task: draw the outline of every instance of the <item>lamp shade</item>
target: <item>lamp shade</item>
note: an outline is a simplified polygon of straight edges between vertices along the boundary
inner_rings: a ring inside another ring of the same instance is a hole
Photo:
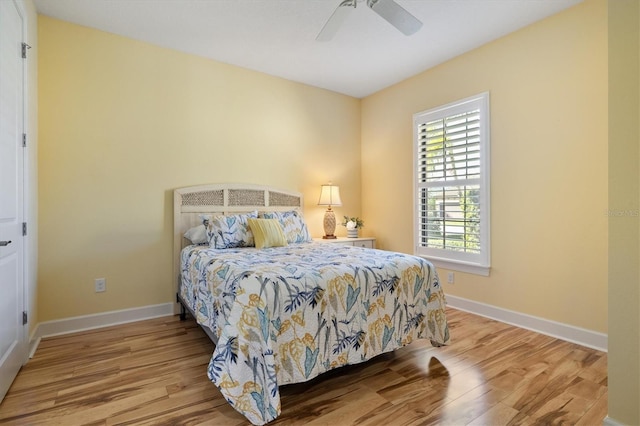
[[[321,192],[319,200],[317,205],[324,206],[341,206],[342,204],[339,191],[339,187],[331,184],[321,185]]]

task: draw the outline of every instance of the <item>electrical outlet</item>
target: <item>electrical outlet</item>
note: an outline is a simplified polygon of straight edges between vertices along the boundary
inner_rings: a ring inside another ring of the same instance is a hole
[[[454,272],[448,272],[447,281],[450,284],[454,284],[455,280]]]
[[[106,279],[104,278],[96,278],[94,284],[95,282],[95,292],[105,292],[106,290]]]

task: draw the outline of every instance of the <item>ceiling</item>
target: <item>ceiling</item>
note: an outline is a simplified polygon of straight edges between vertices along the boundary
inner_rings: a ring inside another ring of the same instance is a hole
[[[38,12],[59,19],[284,78],[360,98],[364,97],[504,35],[577,4],[583,0],[396,0],[399,4],[423,22],[422,28],[411,36],[405,36],[361,2],[351,11],[333,39],[327,42],[315,41],[316,37],[341,0],[34,0]]]

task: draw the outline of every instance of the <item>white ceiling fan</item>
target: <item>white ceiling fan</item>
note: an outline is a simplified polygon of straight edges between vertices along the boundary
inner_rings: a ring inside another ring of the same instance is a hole
[[[393,0],[366,0],[367,6],[405,35],[411,35],[418,31],[423,23]],[[317,41],[327,41],[332,39],[352,9],[356,8],[358,2],[365,0],[343,0],[330,17],[316,38]]]

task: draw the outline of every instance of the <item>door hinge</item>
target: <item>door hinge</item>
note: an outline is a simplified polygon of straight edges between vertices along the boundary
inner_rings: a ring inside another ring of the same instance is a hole
[[[23,147],[26,147],[27,145],[27,137],[26,133],[23,133],[22,144]]]
[[[25,325],[28,323],[28,315],[26,311],[23,311],[22,316],[22,324]]]
[[[22,224],[22,235],[25,236],[27,235],[27,224],[28,223],[24,222]]]
[[[31,48],[31,46],[24,42],[22,44],[22,58],[25,59],[26,59],[27,55],[27,50]]]

